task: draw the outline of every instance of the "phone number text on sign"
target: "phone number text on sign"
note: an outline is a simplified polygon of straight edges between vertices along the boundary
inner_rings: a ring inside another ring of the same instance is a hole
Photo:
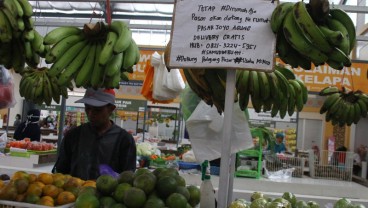
[[[233,0],[229,1],[215,0],[178,0],[175,6],[174,19],[172,35],[172,42],[169,65],[172,67],[209,67],[246,68],[268,70],[272,70],[274,62],[275,35],[271,32],[270,23],[271,14],[275,7],[270,1],[260,0]]]

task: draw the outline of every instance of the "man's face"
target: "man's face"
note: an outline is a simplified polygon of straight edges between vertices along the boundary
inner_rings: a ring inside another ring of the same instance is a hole
[[[115,107],[114,105],[107,105],[100,107],[96,107],[85,104],[85,111],[87,115],[88,119],[92,125],[98,127],[102,126],[108,122],[109,122],[110,118],[109,118]]]
[[[283,139],[284,138],[278,137],[277,136],[276,140],[278,144],[282,143]]]

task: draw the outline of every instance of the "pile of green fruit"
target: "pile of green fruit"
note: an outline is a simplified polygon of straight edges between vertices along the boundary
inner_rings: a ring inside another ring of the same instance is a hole
[[[186,184],[185,179],[179,175],[176,169],[170,168],[157,168],[152,173],[149,169],[140,168],[135,172],[127,171],[122,172],[117,179],[110,175],[102,175],[96,179],[96,188],[89,187],[91,191],[87,191],[79,194],[75,202],[74,208],[83,208],[87,207],[94,208],[104,207],[121,208],[162,208],[166,207],[171,208],[186,208],[195,207],[200,202],[200,191],[198,187]]]
[[[297,198],[293,193],[289,192],[284,192],[281,197],[273,199],[267,196],[260,192],[254,192],[251,196],[250,201],[243,199],[238,199],[234,201],[230,204],[228,208],[318,208],[322,207],[316,201],[310,200],[309,201],[299,200]],[[351,202],[348,198],[341,198],[334,203],[333,208],[365,208],[364,204],[355,203]]]
[[[356,43],[356,36],[355,27],[353,22],[345,11],[335,8],[330,8],[328,0],[311,0],[307,3],[301,1],[294,3],[288,2],[280,3],[273,12],[271,19],[271,28],[274,33],[277,34],[276,51],[281,60],[295,68],[299,66],[307,70],[311,69],[311,63],[317,66],[322,65],[326,63],[335,69],[340,70],[345,66],[350,67],[351,61],[349,55]]]

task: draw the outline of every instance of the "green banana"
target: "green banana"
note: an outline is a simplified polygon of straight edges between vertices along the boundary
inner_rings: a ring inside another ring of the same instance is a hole
[[[330,59],[326,61],[327,64],[334,69],[338,70],[342,70],[344,68],[344,64],[342,62],[338,62]]]
[[[3,10],[2,11],[8,20],[11,26],[14,31],[18,31],[19,30],[17,20],[16,18],[18,18],[12,14],[14,13],[10,13],[12,12],[7,8],[5,7],[1,9]]]
[[[43,36],[41,36],[37,30],[33,30],[34,32],[34,37],[32,41],[31,40],[31,45],[33,49],[36,53],[41,53],[42,51],[42,47],[44,50],[43,40]]]
[[[38,98],[38,97],[42,96],[42,92],[44,87],[43,85],[44,81],[43,82],[44,77],[42,72],[34,72],[37,74],[37,78],[35,80],[35,86],[33,86],[37,89],[34,92],[34,98]]]
[[[49,75],[52,77],[59,75],[65,67],[67,67],[70,63],[78,54],[84,47],[87,43],[88,44],[87,40],[83,40],[85,41],[81,41],[72,46],[66,51],[64,55],[59,58],[51,67],[49,70]]]
[[[12,44],[12,53],[15,55],[12,55],[12,60],[11,58],[13,68],[15,72],[21,74],[24,70],[26,59],[24,54],[23,53],[22,47],[22,43],[18,40],[13,39]]]
[[[289,80],[291,79],[295,80],[293,79],[296,79],[296,77],[294,73],[289,69],[283,66],[279,65],[275,65],[275,70],[277,70],[282,74],[283,74],[285,78]]]
[[[300,30],[301,30],[308,40],[310,40],[313,46],[314,46],[321,51],[325,53],[329,53],[332,49],[326,38],[315,23],[312,18],[309,14],[306,7],[305,3],[302,1],[300,1],[294,4],[293,10],[294,18]]]
[[[85,60],[82,66],[77,74],[75,79],[74,79],[76,86],[77,87],[86,86],[90,79],[89,78],[93,72],[94,66],[94,64],[97,59],[95,61],[96,54],[96,50],[98,43],[92,43],[91,47]]]
[[[295,110],[297,97],[296,93],[297,89],[295,89],[293,85],[290,83],[291,81],[290,79],[289,81],[290,89],[289,87],[290,93],[290,95],[288,99],[287,110],[289,116],[292,116],[293,115]]]
[[[352,63],[351,59],[342,51],[339,48],[335,47],[334,47],[332,51],[329,54],[329,59],[336,62],[341,62],[343,65],[344,66],[350,67]]]
[[[23,15],[26,17],[32,17],[33,13],[33,9],[29,2],[27,1],[29,0],[17,0],[19,3],[23,11]]]
[[[271,92],[270,84],[269,84],[267,76],[265,72],[257,72],[258,79],[259,83],[259,87],[260,91],[259,90],[260,96],[260,97],[262,100],[266,100],[269,99]]]
[[[52,88],[50,81],[44,72],[44,86],[45,86],[43,90],[43,99],[46,105],[50,106],[53,98],[52,93],[53,95]]]
[[[302,80],[296,79],[294,80],[297,81],[299,84],[302,90],[302,96],[303,100],[302,98],[304,104],[306,104],[308,99],[308,90],[304,83],[305,82],[300,81]]]
[[[249,101],[249,82],[250,72],[247,70],[238,70],[239,74],[240,74],[238,80],[236,87],[236,89],[239,95],[239,99],[238,97],[240,109],[243,111],[247,108]]]
[[[0,41],[3,42],[10,42],[12,38],[12,28],[10,23],[3,11],[0,9]]]
[[[328,111],[331,107],[338,99],[341,95],[340,93],[334,93],[336,94],[332,94],[327,97],[320,109],[320,114],[322,114]]]
[[[35,35],[35,34],[34,30],[25,30],[23,33],[23,37],[25,41],[32,41],[34,39]]]
[[[60,102],[60,88],[57,83],[57,79],[56,77],[52,77],[49,79],[50,85],[51,83],[51,87],[52,95],[51,93],[52,98],[55,102],[59,104]]]
[[[303,107],[304,107],[304,103],[303,96],[302,88],[296,80],[288,80],[289,82],[293,87],[295,91],[296,103],[296,108],[298,112],[302,111]]]
[[[90,82],[91,86],[95,89],[99,88],[103,82],[103,66],[100,65],[98,59],[96,59],[94,63],[92,76],[91,77]],[[101,55],[102,50],[103,46],[104,43],[98,43],[96,49],[95,54],[95,58],[99,58]]]
[[[121,72],[120,77],[121,80],[124,81],[129,81],[129,77],[128,72]]]
[[[335,86],[329,86],[324,88],[319,92],[320,97],[321,96],[324,96],[333,94],[338,93],[340,93],[341,92],[339,88]]]
[[[335,31],[330,29],[326,26],[322,25],[319,25],[319,28],[320,30],[326,38],[328,42],[334,46],[338,46],[342,40],[343,38],[343,34],[339,31]]]
[[[339,45],[337,47],[342,51],[349,57],[350,51],[349,33],[345,26],[339,21],[330,17],[328,17],[326,22],[328,27],[332,30],[336,31],[340,31],[343,35],[343,38]]]
[[[259,96],[259,98],[253,97],[251,97],[251,101],[253,108],[254,109],[256,113],[260,113],[262,110],[263,101],[262,100]]]
[[[224,111],[225,99],[225,88],[221,83],[218,76],[216,71],[219,70],[223,70],[221,69],[214,70],[212,69],[206,69],[205,72],[204,77],[210,89],[213,103],[217,109],[218,113],[220,114]]]
[[[361,112],[361,116],[365,118],[366,117],[367,117],[368,106],[367,105],[362,99],[359,99],[356,101],[360,108]]]
[[[2,5],[6,8],[10,10],[13,15],[13,16],[18,17],[22,17],[24,13],[22,8],[18,1],[16,0],[3,0],[2,3]]]
[[[266,73],[266,75],[268,78],[268,82],[270,85],[271,92],[270,93],[270,97],[273,99],[278,99],[279,97],[279,85],[277,76],[273,73]]]
[[[54,60],[55,61],[59,60],[61,57],[65,55],[66,51],[67,51],[73,46],[79,42],[85,40],[85,36],[82,34],[77,34],[75,35],[71,35],[63,39],[58,42],[52,47],[50,51],[50,55],[53,57],[55,57]]]
[[[336,112],[339,111],[342,104],[341,105],[342,101],[342,97],[340,96],[334,101],[336,102],[333,102],[329,108],[328,110],[327,108],[328,113],[331,114],[332,118],[333,117],[337,116],[334,114],[338,113]]]
[[[120,71],[123,61],[123,53],[119,53],[115,55],[113,55],[113,56],[106,65],[105,68],[105,75],[107,76],[111,76],[111,77],[119,71]],[[120,75],[119,76],[120,78]]]
[[[22,18],[18,18],[17,20],[18,30],[20,31],[24,31],[25,30],[25,26],[24,22]]]
[[[256,71],[250,71],[249,80],[249,94],[250,94],[252,99],[257,99],[261,97],[260,92],[259,79],[258,75]]]
[[[57,43],[63,39],[72,35],[79,35],[83,32],[82,31],[80,28],[72,26],[63,26],[65,27],[60,27],[56,28],[49,32],[44,36],[44,44],[47,45],[52,45]]]
[[[356,31],[355,26],[353,22],[349,16],[346,12],[340,9],[336,8],[331,8],[330,11],[330,15],[335,19],[342,23],[345,27],[348,33],[349,37],[349,51],[350,53],[355,46],[356,42]]]
[[[352,103],[348,102],[347,103],[346,116],[346,120],[345,120],[347,125],[350,126],[351,126],[351,125],[354,121],[355,112],[354,105]]]
[[[353,123],[356,124],[358,123],[362,115],[362,113],[359,103],[355,102],[353,105],[354,110],[354,114]]]
[[[276,7],[272,13],[271,18],[271,29],[276,35],[282,26],[282,24],[287,13],[292,10],[294,3],[288,2],[283,2],[276,6]]]
[[[85,61],[91,47],[91,44],[86,44],[81,51],[77,54],[73,60],[69,60],[71,61],[65,69],[60,75],[58,78],[58,84],[61,86],[66,86],[73,78],[78,71],[82,66],[84,62]]]
[[[286,116],[288,109],[288,98],[286,97],[282,97],[280,101],[281,101],[279,109],[279,114],[281,119],[282,119]]]
[[[113,54],[113,49],[118,37],[118,36],[115,32],[111,31],[110,30],[107,35],[106,41],[103,47],[100,55],[98,61],[99,59],[99,64],[104,67],[111,58]]]
[[[124,51],[124,57],[122,66],[124,70],[125,69],[126,69],[133,66],[136,61],[137,46],[134,40],[132,39],[130,44],[128,48]]]
[[[281,90],[279,91],[281,92],[280,95],[282,93],[286,99],[285,99],[286,101],[289,96],[289,84],[288,80],[279,72],[280,71],[274,70],[274,72],[278,79],[279,85]]]
[[[132,33],[126,23],[122,21],[113,21],[110,26],[111,30],[115,31],[118,35],[118,37],[116,42],[113,48],[113,53],[116,54],[124,52],[129,46],[132,38]]]
[[[294,49],[295,49],[301,54],[309,59],[314,63],[318,65],[319,65],[325,62],[328,58],[328,56],[322,52],[312,45],[310,41],[304,36],[302,31],[298,28],[297,24],[294,19],[293,14],[291,11],[285,18],[284,22],[283,27],[284,34],[286,39]]]

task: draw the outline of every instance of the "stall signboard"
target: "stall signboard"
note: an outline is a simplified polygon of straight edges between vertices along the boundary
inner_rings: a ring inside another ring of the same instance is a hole
[[[305,70],[301,68],[292,68],[288,65],[284,65],[290,68],[294,73],[298,79],[302,80],[306,85],[309,92],[320,92],[324,88],[330,86],[344,86],[348,90],[360,90],[364,92],[364,93],[368,93],[368,71],[367,73],[368,65],[365,63],[359,63],[353,62],[351,67],[346,67],[342,70],[337,70],[327,65],[327,64],[314,67],[310,70]],[[276,62],[283,63],[278,58]]]
[[[51,105],[49,106],[45,104],[41,104],[43,105],[40,105],[39,104],[38,109],[42,110],[57,111],[61,111],[61,106],[59,105]]]
[[[126,82],[127,81],[119,83],[122,85],[137,86],[142,86],[142,82],[145,78],[146,74],[145,76],[144,70],[146,66],[148,60],[151,60],[152,54],[156,51],[160,54],[162,54],[164,49],[165,48],[160,49],[154,48],[150,49],[140,49],[140,58],[139,62],[135,65],[133,67],[133,73],[129,73],[128,76],[130,81]]]
[[[257,113],[253,108],[248,108],[249,116],[249,120],[252,121],[252,120],[257,121],[277,122],[281,122],[296,123],[297,121],[297,113],[295,113],[291,116],[287,115],[282,119],[278,113],[275,117],[271,117],[271,112],[261,112]]]
[[[117,110],[130,111],[139,111],[140,107],[144,107],[145,106],[147,101],[146,100],[142,100],[124,99],[116,99],[115,102],[116,108]]]
[[[225,68],[248,69],[268,71],[273,71],[275,48],[276,40],[270,26],[271,15],[276,5],[270,1],[250,0],[234,0],[230,1],[216,0],[178,0],[175,4],[173,19],[171,45],[169,67],[186,68],[184,67],[199,68]]]

